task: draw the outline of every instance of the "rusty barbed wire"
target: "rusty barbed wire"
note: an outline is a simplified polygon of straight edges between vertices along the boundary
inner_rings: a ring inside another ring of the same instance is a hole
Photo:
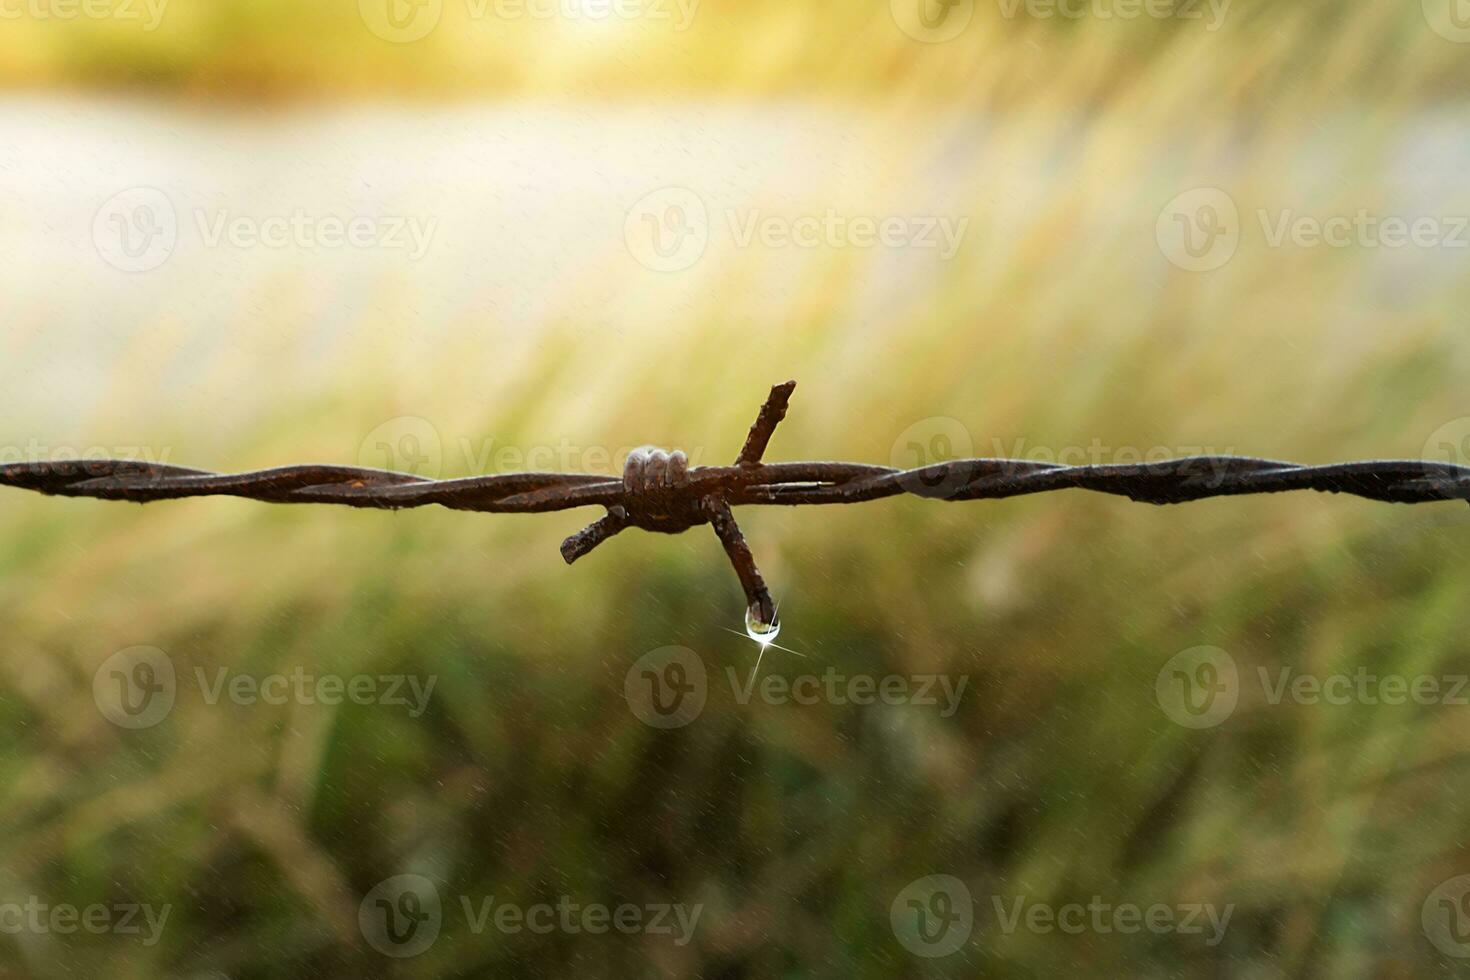
[[[1314,466],[1238,456],[1197,456],[1152,463],[1071,466],[1013,459],[959,459],[908,470],[868,464],[833,462],[762,463],[773,432],[785,416],[795,381],[773,386],[734,465],[690,468],[685,453],[647,447],[629,454],[622,480],[591,474],[522,473],[435,480],[398,472],[332,465],[293,466],[227,475],[163,464],[109,460],[23,462],[0,465],[0,484],[50,495],[146,502],[202,496],[235,496],[264,502],[332,504],[366,508],[403,509],[435,504],[452,509],[493,513],[540,513],[589,506],[604,506],[606,515],[564,541],[560,551],[569,565],[626,528],[673,534],[710,523],[723,546],[746,594],[749,615],[761,624],[775,623],[775,605],[730,508],[748,505],[791,506],[859,503],[904,494],[948,501],[997,499],[1076,488],[1161,505],[1227,496],[1311,490],[1404,504],[1470,499],[1470,467],[1430,461],[1373,461]]]

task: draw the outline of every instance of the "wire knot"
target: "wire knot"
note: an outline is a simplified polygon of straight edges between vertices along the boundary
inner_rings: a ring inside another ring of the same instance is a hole
[[[621,518],[626,525],[654,532],[676,534],[709,521],[699,497],[690,492],[687,455],[681,450],[666,451],[657,447],[647,446],[632,451],[627,458],[623,472],[624,502],[611,510],[621,512]]]
[[[631,452],[625,463],[620,500],[607,505],[607,515],[563,541],[560,551],[565,561],[570,565],[628,527],[675,535],[698,525],[711,524],[730,560],[747,598],[748,617],[768,626],[775,622],[775,606],[730,507],[726,489],[710,486],[700,489],[691,482],[687,457],[681,450],[667,451],[654,447],[642,447]],[[775,428],[784,418],[795,381],[774,386],[750,430],[735,465],[742,467],[758,467]]]

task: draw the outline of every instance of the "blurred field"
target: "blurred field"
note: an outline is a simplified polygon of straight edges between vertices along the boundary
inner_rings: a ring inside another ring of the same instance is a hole
[[[1227,649],[1242,670],[1450,675],[1468,671],[1464,507],[1406,508],[1299,494],[1160,508],[1076,494],[962,506],[903,499],[855,507],[738,514],[783,608],[783,640],[810,660],[768,653],[762,672],[946,673],[971,679],[962,709],[738,704],[721,680],[697,722],[674,732],[645,727],[624,703],[624,674],[646,652],[677,643],[698,652],[714,678],[753,665],[733,576],[707,530],[676,538],[628,533],[568,570],[555,546],[595,512],[524,517],[272,507],[221,498],[137,506],[3,494],[0,504],[0,719],[0,901],[170,903],[162,941],[47,934],[0,935],[0,976],[1424,977],[1465,975],[1421,930],[1421,907],[1438,883],[1466,872],[1468,706],[1268,705],[1252,683],[1224,725],[1190,732],[1158,708],[1154,681],[1171,656],[1202,644]],[[1008,23],[982,7],[962,39],[931,47],[905,38],[883,6],[705,2],[687,33],[604,38],[589,24],[445,24],[424,42],[393,46],[365,32],[353,6],[217,2],[172,8],[158,32],[122,34],[117,24],[0,23],[0,75],[15,91],[0,111],[0,278],[6,450],[131,446],[178,464],[229,470],[307,461],[355,464],[408,431],[434,434],[443,477],[477,471],[487,445],[583,468],[589,450],[677,444],[707,463],[732,459],[770,383],[801,382],[767,458],[901,461],[906,433],[966,432],[975,454],[1202,447],[1305,462],[1444,454],[1437,433],[1467,435],[1464,251],[1267,247],[1254,212],[1466,214],[1465,49],[1428,30],[1418,5],[1237,3],[1219,33],[1151,23]],[[255,214],[305,198],[443,220],[426,261],[185,247],[159,272],[129,277],[95,261],[89,223],[108,192],[140,182],[166,188],[180,206],[223,201]],[[715,207],[966,215],[970,229],[955,260],[844,249],[788,250],[717,242],[691,270],[657,274],[628,255],[622,216],[647,189],[692,187]],[[447,897],[703,903],[696,939],[473,932],[454,919],[420,957],[384,959],[358,934],[358,902],[385,877],[428,875]],[[214,706],[184,692],[163,724],[128,732],[98,713],[92,677],[109,655],[136,644],[164,649],[179,670],[432,675],[438,684],[422,717],[383,706]],[[1234,903],[1226,939],[998,930],[990,895],[1046,902]],[[976,935],[962,954],[923,961],[895,941],[889,905],[908,882],[933,873],[962,878],[977,897]],[[1171,265],[1155,238],[1160,212],[1180,192],[1228,188],[1247,228],[1233,261],[1202,275]],[[544,168],[519,165],[526,146],[555,148]]]
[[[1319,103],[1349,96],[1378,103],[1404,97],[1455,98],[1470,78],[1461,47],[1425,30],[1428,18],[1458,29],[1452,0],[1388,4],[1345,4],[1332,0],[1175,0],[1176,19],[1139,16],[1094,17],[1097,0],[1063,0],[1019,7],[1010,0],[953,6],[954,24],[971,11],[967,28],[943,44],[917,43],[894,25],[915,22],[902,5],[824,0],[795,4],[766,0],[615,0],[527,0],[401,0],[393,20],[372,0],[303,4],[280,0],[9,0],[0,11],[0,80],[19,86],[133,88],[174,97],[208,95],[247,99],[359,94],[387,97],[535,96],[576,102],[613,96],[677,100],[690,97],[896,98],[911,106],[975,103],[1029,106],[1048,100],[1072,106],[1190,107],[1192,112],[1217,113],[1287,101]],[[109,16],[80,16],[92,4]]]

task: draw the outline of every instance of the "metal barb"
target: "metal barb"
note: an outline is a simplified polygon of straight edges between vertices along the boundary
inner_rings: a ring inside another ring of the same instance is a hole
[[[628,527],[670,534],[711,523],[739,577],[750,611],[765,625],[774,621],[775,608],[731,508],[744,505],[852,504],[906,494],[948,501],[994,499],[1080,488],[1160,505],[1227,496],[1306,490],[1348,494],[1379,501],[1408,504],[1470,499],[1470,467],[1426,461],[1375,461],[1316,466],[1233,456],[1192,457],[1144,464],[1074,466],[1005,459],[955,460],[906,471],[878,465],[832,462],[763,463],[763,455],[776,428],[785,417],[795,381],[773,386],[733,466],[689,468],[685,454],[646,447],[630,454],[621,480],[590,474],[521,473],[438,481],[403,473],[342,466],[310,465],[228,474],[133,461],[47,461],[0,464],[0,484],[50,495],[146,502],[200,496],[233,496],[274,503],[313,503],[387,509],[440,505],[451,509],[495,513],[539,513],[596,505],[606,508],[606,515],[562,543],[560,552],[569,565]]]

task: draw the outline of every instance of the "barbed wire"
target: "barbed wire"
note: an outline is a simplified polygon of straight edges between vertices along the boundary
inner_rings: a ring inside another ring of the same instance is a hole
[[[1316,466],[1237,456],[1197,456],[1150,463],[1076,466],[1014,459],[959,459],[907,470],[868,464],[833,462],[764,463],[763,455],[796,387],[795,381],[773,386],[734,465],[689,468],[685,453],[646,447],[630,453],[621,480],[602,475],[531,472],[435,481],[407,473],[344,466],[304,465],[228,474],[136,461],[98,460],[20,462],[0,465],[0,484],[50,495],[145,502],[203,496],[232,496],[273,503],[311,503],[397,510],[437,504],[451,509],[495,513],[540,513],[590,506],[604,506],[606,515],[564,541],[560,551],[569,565],[627,527],[672,534],[710,523],[723,545],[745,592],[749,616],[759,624],[774,624],[776,608],[730,508],[748,505],[793,506],[860,503],[905,494],[946,501],[997,499],[1069,489],[1093,491],[1160,505],[1229,496],[1311,490],[1404,504],[1470,499],[1470,467],[1430,461],[1372,461]]]

